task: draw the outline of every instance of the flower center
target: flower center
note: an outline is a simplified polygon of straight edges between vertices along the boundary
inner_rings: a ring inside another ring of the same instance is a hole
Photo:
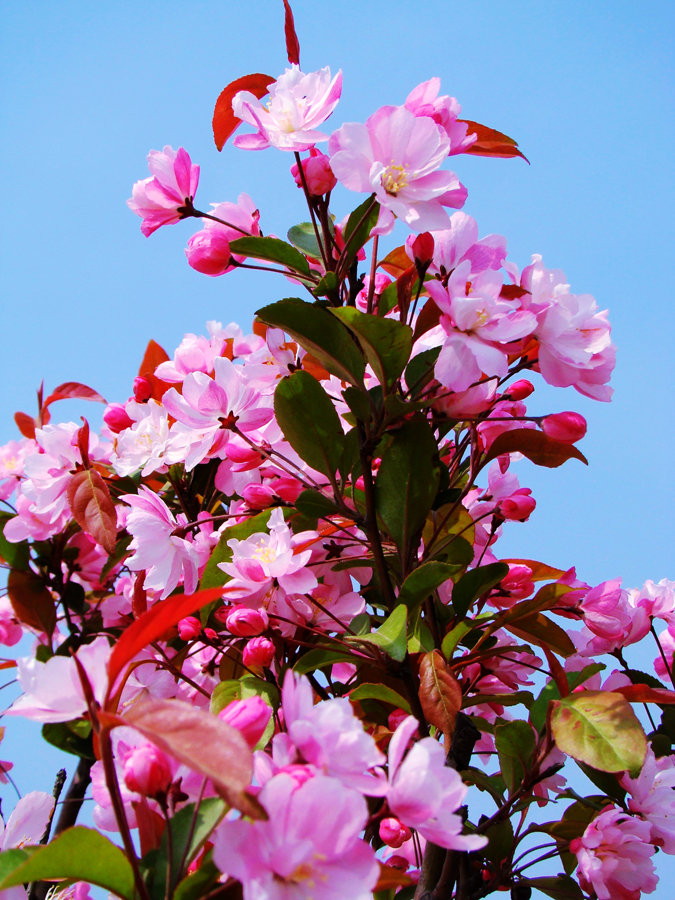
[[[409,178],[408,167],[405,165],[397,165],[392,162],[382,174],[381,179],[381,183],[386,193],[392,196],[396,196],[399,192],[408,185]]]

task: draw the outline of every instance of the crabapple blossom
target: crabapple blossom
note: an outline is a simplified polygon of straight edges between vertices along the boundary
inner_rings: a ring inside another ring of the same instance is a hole
[[[53,813],[56,799],[51,795],[40,791],[33,791],[20,798],[6,822],[0,815],[0,850],[7,850],[11,848],[19,848],[25,845],[35,845],[39,844]],[[21,894],[16,894],[25,898],[25,892],[21,889]]]
[[[649,824],[651,828],[650,842],[660,847],[668,854],[675,854],[675,756],[656,758],[652,750],[648,748],[644,764],[638,776],[632,779],[627,773],[621,779],[621,784],[631,796],[627,806],[631,811],[643,817]]]
[[[348,122],[330,136],[329,147],[331,168],[340,182],[350,190],[373,194],[382,207],[379,227],[385,231],[392,230],[395,216],[403,220],[415,232],[446,228],[449,221],[445,206],[462,207],[468,193],[454,173],[438,171],[448,154],[450,143],[444,130],[427,117],[419,118],[403,107],[382,107],[368,118],[365,124]]]
[[[450,142],[449,155],[466,152],[468,148],[476,142],[477,134],[468,134],[468,124],[457,120],[462,108],[455,98],[445,95],[439,97],[440,83],[440,78],[434,77],[422,83],[412,90],[406,99],[404,106],[416,116],[425,116],[434,120],[446,133]]]
[[[342,85],[342,74],[340,70],[333,79],[328,66],[314,73],[303,73],[297,65],[291,65],[269,88],[269,100],[263,105],[259,99],[249,92],[243,91],[235,94],[232,103],[233,113],[239,118],[257,129],[256,133],[236,136],[234,140],[235,146],[249,150],[260,150],[272,146],[285,151],[301,151],[310,149],[315,143],[326,139],[326,135],[316,130],[332,113],[340,98]]]
[[[148,166],[151,176],[134,184],[131,198],[127,202],[130,209],[142,218],[141,231],[147,237],[163,225],[175,223],[185,216],[185,207],[192,202],[197,189],[199,178],[199,166],[193,164],[187,152],[182,147],[177,151],[167,144],[162,151],[151,151],[148,156]]]

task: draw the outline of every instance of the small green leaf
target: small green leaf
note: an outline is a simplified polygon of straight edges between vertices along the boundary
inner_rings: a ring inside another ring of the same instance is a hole
[[[319,382],[306,371],[297,371],[278,382],[274,397],[274,410],[277,421],[285,437],[300,457],[314,469],[332,478],[336,472],[342,453],[343,432],[338,415],[332,402]]]
[[[542,432],[532,428],[514,428],[500,434],[492,443],[484,459],[484,464],[503,454],[513,452],[520,452],[537,465],[548,467],[558,467],[568,460],[574,458],[588,465],[587,459],[574,445],[551,439]]]
[[[353,307],[342,307],[330,311],[337,317],[355,334],[378,380],[383,387],[390,385],[398,379],[408,361],[412,347],[412,328],[393,319],[386,319],[364,313]]]
[[[336,663],[341,663],[346,662],[354,664],[358,664],[360,658],[342,650],[335,650],[317,647],[304,654],[293,666],[293,671],[300,675],[309,673],[319,669],[325,668]]]
[[[367,242],[379,216],[379,204],[373,200],[375,195],[371,195],[350,214],[343,234],[345,246],[340,262],[341,271],[346,272],[359,249]]]
[[[551,680],[545,686],[530,708],[529,720],[540,733],[545,724],[549,701],[560,699],[560,694],[555,681]],[[571,691],[576,687],[582,684],[595,674],[606,667],[601,663],[593,663],[576,672],[566,673],[567,680]]]
[[[562,874],[555,876],[547,876],[531,878],[521,878],[518,883],[535,889],[556,900],[584,900],[584,894],[576,881],[568,875]]]
[[[303,253],[317,260],[322,260],[321,251],[316,238],[314,227],[311,222],[304,222],[291,227],[287,233],[288,241],[295,247]]]
[[[383,684],[363,683],[350,692],[349,696],[350,700],[356,701],[364,699],[375,699],[395,707],[401,708],[410,714],[411,711],[409,702],[401,695],[391,688]]]
[[[296,499],[295,505],[299,512],[309,518],[316,520],[338,514],[342,511],[329,497],[316,490],[306,489]]]
[[[437,588],[451,578],[452,574],[457,573],[457,567],[433,560],[423,564],[412,571],[405,580],[399,593],[398,601],[404,603],[412,610],[420,604]]]
[[[328,271],[321,279],[312,292],[316,298],[327,297],[335,301],[339,301],[339,282],[337,276],[333,271]]]
[[[200,900],[208,894],[209,890],[217,881],[220,875],[219,871],[210,858],[205,861],[201,863],[198,869],[180,882],[177,886],[173,896],[172,900]]]
[[[27,541],[22,541],[17,543],[8,541],[4,535],[4,528],[8,521],[14,518],[11,514],[4,512],[0,512],[0,559],[5,561],[11,568],[24,571],[28,569],[30,555],[29,546]]]
[[[289,244],[277,238],[269,237],[245,236],[230,242],[231,253],[277,263],[283,265],[298,273],[309,276],[310,270],[307,260],[303,254]]]
[[[79,757],[92,760],[96,759],[93,749],[91,735],[91,724],[87,721],[81,720],[73,723],[47,723],[42,726],[41,734],[44,740],[61,750]],[[83,726],[86,733],[80,733],[83,729],[78,726]]]
[[[356,637],[346,636],[346,640],[356,640],[376,645],[398,662],[402,662],[405,658],[407,650],[407,607],[403,604],[399,604],[376,631],[370,634]]]
[[[460,618],[464,618],[473,604],[496,585],[508,574],[509,568],[506,563],[498,562],[467,571],[453,588],[452,603],[456,615]]]
[[[334,316],[327,310],[319,306],[305,302],[297,298],[287,298],[258,310],[257,315],[266,324],[283,329],[307,351],[317,358],[323,367],[341,380],[357,386],[361,386],[365,369],[365,359],[349,330]]]
[[[170,878],[170,887],[174,886],[184,873],[180,868],[180,863],[183,858],[186,865],[190,863],[208,838],[227,810],[226,802],[217,797],[202,799],[197,810],[194,803],[187,805],[173,815],[169,821],[169,827],[171,831],[172,863]],[[166,874],[169,858],[169,846],[168,833],[165,829],[154,865],[153,884],[158,885],[163,898],[166,882]]]
[[[644,732],[630,705],[621,694],[605,691],[584,691],[553,702],[551,725],[554,739],[560,749],[577,760],[605,772],[618,772],[626,770],[634,777],[639,773],[645,758],[647,743]]]
[[[63,878],[86,881],[106,889],[127,900],[134,900],[134,880],[132,868],[123,851],[94,829],[76,826],[65,831],[47,845],[33,850],[11,850],[0,854],[0,891],[30,882]]]
[[[405,381],[409,391],[411,392],[413,396],[417,396],[423,389],[434,378],[434,367],[437,359],[440,353],[440,347],[435,347],[423,351],[412,358],[408,364],[405,373]]]
[[[500,769],[506,785],[510,793],[514,793],[522,784],[525,774],[529,771],[535,747],[536,740],[533,728],[525,722],[516,720],[503,724],[497,725],[495,729],[495,742],[500,764]]]

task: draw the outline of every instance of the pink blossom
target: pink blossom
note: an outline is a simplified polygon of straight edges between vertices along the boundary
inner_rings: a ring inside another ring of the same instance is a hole
[[[404,824],[415,829],[426,839],[446,848],[471,851],[484,847],[488,840],[482,836],[461,834],[463,824],[460,816],[455,813],[461,805],[468,789],[463,783],[458,773],[445,765],[445,754],[440,744],[434,738],[425,738],[415,744],[403,759],[405,749],[418,724],[416,719],[410,716],[401,723],[392,738],[388,749],[389,779],[390,784],[387,794],[387,801],[392,812]]]
[[[258,695],[239,700],[234,700],[218,713],[219,718],[238,730],[242,734],[249,746],[253,749],[262,737],[273,713],[273,709]]]
[[[617,578],[600,584],[587,592],[581,603],[584,624],[595,636],[588,648],[582,652],[585,657],[592,653],[610,652],[618,647],[622,647],[642,639],[649,632],[649,621],[645,611],[641,607],[637,609],[630,604],[627,592],[621,589],[621,579]]]
[[[189,156],[183,148],[175,151],[168,145],[161,151],[151,151],[148,156],[148,166],[151,176],[134,184],[131,198],[127,202],[130,209],[142,218],[141,231],[146,237],[163,225],[175,223],[185,216],[184,208],[190,205],[195,195],[199,179],[199,166],[192,164]]]
[[[269,815],[267,821],[224,821],[216,832],[213,858],[219,869],[243,883],[244,900],[371,900],[373,888],[379,875],[379,868],[373,852],[358,836],[369,818],[365,800],[355,791],[348,790],[336,779],[316,776],[299,785],[290,774],[282,773],[268,780],[257,797]]]
[[[302,160],[301,164],[308,190],[311,196],[321,196],[330,192],[335,187],[337,180],[330,166],[329,158],[315,147],[312,147],[308,158]],[[298,187],[303,188],[303,183],[299,165],[296,163],[291,166],[291,172]]]
[[[664,578],[657,583],[648,579],[641,588],[630,591],[633,604],[645,610],[650,617],[661,618],[669,622],[675,621],[675,581]]]
[[[617,808],[607,807],[589,824],[581,838],[574,839],[569,846],[577,858],[579,882],[584,890],[594,893],[598,900],[639,900],[642,892],[649,893],[654,891],[658,882],[650,857],[655,852],[650,840],[650,823],[629,815]]]
[[[0,500],[6,500],[15,490],[23,473],[25,456],[35,445],[33,440],[24,439],[19,441],[12,441],[0,447]]]
[[[490,269],[499,270],[505,263],[507,250],[505,237],[493,233],[479,240],[477,223],[471,216],[462,211],[451,214],[447,227],[431,233],[434,242],[433,257],[429,269],[430,273],[448,276],[462,261],[468,261],[474,274]],[[411,258],[413,237],[408,235],[405,246],[406,252]]]
[[[650,842],[659,846],[668,854],[675,854],[675,755],[656,759],[652,750],[649,746],[640,774],[635,779],[625,774],[621,780],[621,785],[632,795],[627,805],[631,811],[643,817],[649,824],[651,828]]]
[[[288,151],[301,151],[310,149],[315,143],[326,139],[326,135],[316,130],[332,113],[341,95],[342,81],[341,70],[332,80],[329,68],[325,67],[317,72],[304,74],[297,65],[292,65],[269,88],[269,99],[264,104],[250,92],[243,91],[236,94],[232,102],[232,108],[235,115],[258,130],[255,134],[236,135],[234,142],[237,147],[249,150],[260,150],[271,146]]]
[[[117,434],[135,424],[126,411],[124,404],[116,403],[110,403],[107,407],[103,415],[104,422],[113,433]]]
[[[541,426],[543,431],[546,436],[558,441],[574,444],[585,436],[587,429],[587,424],[585,418],[581,415],[577,413],[568,411],[549,415],[542,419]]]
[[[26,845],[38,845],[52,816],[55,804],[55,800],[52,795],[39,791],[34,791],[25,795],[17,802],[16,806],[6,822],[0,816],[0,850],[4,851],[13,848],[20,848]],[[24,899],[26,894],[21,889]]]
[[[144,796],[152,797],[167,792],[172,780],[172,771],[170,762],[164,753],[151,743],[145,743],[133,749],[124,762],[123,775],[124,781],[128,789]]]
[[[465,152],[477,139],[477,134],[468,134],[468,124],[457,121],[462,108],[455,98],[445,95],[439,97],[440,81],[439,77],[434,77],[414,88],[407,97],[404,106],[416,116],[426,116],[432,119],[446,132],[450,142],[449,155]]]
[[[2,596],[0,599],[0,645],[12,646],[19,642],[23,634],[23,628],[16,618],[15,614],[8,596]]]
[[[191,593],[196,589],[198,578],[198,553],[194,543],[185,537],[180,536],[181,526],[188,523],[183,513],[176,518],[161,498],[142,484],[137,495],[122,495],[120,499],[133,508],[127,517],[126,526],[133,539],[129,546],[133,553],[126,564],[133,571],[146,571],[145,587],[161,591],[160,599],[167,597],[183,578],[185,593]]]
[[[418,232],[448,227],[449,219],[444,207],[462,207],[468,194],[454,173],[437,171],[448,154],[450,143],[445,131],[428,117],[419,118],[403,107],[383,107],[369,117],[365,124],[348,122],[330,137],[331,166],[339,181],[350,190],[374,194],[382,209],[378,228],[389,231],[394,223],[394,216],[403,219],[413,231]]]

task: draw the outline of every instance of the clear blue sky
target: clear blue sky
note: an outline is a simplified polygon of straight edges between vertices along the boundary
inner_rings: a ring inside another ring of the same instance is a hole
[[[344,69],[343,98],[329,124],[364,120],[378,105],[402,103],[412,87],[435,74],[462,105],[463,115],[513,135],[531,162],[454,157],[454,168],[470,192],[465,209],[477,219],[481,233],[506,234],[511,258],[523,267],[537,251],[548,266],[564,269],[575,293],[592,292],[601,308],[609,307],[618,353],[612,404],[594,403],[569,390],[537,391],[534,413],[576,408],[589,419],[589,434],[582,445],[591,467],[572,462],[553,472],[520,464],[521,484],[533,487],[539,506],[528,526],[513,526],[503,542],[503,555],[532,556],[564,567],[576,562],[580,576],[592,583],[621,575],[627,587],[675,573],[672,566],[673,328],[672,270],[673,148],[673,6],[664,2],[616,0],[415,2],[293,0],[303,69]],[[3,0],[0,62],[3,96],[0,153],[3,176],[2,258],[0,443],[16,437],[11,414],[18,409],[33,412],[35,390],[43,377],[48,389],[68,379],[88,383],[111,400],[126,400],[145,345],[152,336],[171,352],[185,332],[203,333],[207,319],[236,320],[246,329],[256,308],[287,293],[286,284],[237,272],[218,280],[200,276],[187,266],[182,252],[193,225],[183,222],[145,239],[125,203],[134,181],[145,176],[148,149],[183,145],[203,169],[198,196],[201,207],[248,192],[261,209],[264,232],[281,234],[304,217],[300,194],[286,173],[292,159],[278,152],[215,151],[209,126],[214,102],[223,85],[249,71],[278,75],[286,67],[281,0],[162,2]],[[62,404],[53,414],[98,419],[91,405]],[[339,216],[359,199],[340,195]]]

